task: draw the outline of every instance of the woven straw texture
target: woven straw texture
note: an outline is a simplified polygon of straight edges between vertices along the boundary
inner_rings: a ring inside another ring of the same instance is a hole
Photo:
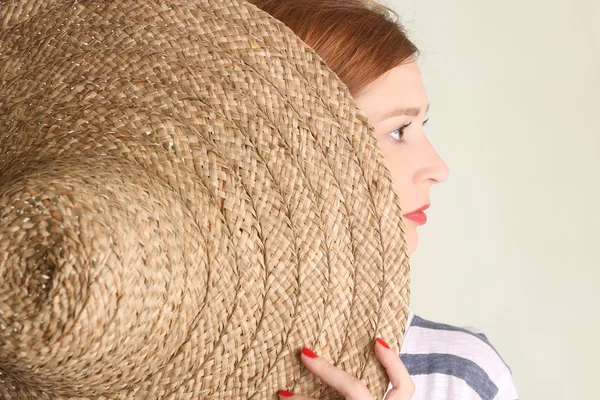
[[[335,393],[301,366],[298,355],[303,345],[364,381],[380,399],[389,383],[373,352],[374,338],[382,337],[398,352],[408,316],[409,264],[400,204],[373,132],[344,85],[317,54],[283,24],[244,0],[128,0],[110,1],[12,0],[0,2],[0,313],[0,399],[131,399],[276,398],[280,388],[320,398],[335,398]]]

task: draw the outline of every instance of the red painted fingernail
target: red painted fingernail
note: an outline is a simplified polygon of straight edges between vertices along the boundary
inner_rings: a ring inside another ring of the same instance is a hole
[[[302,353],[311,358],[317,358],[317,355],[311,350],[305,347],[302,349]]]
[[[381,338],[377,338],[376,341],[380,343],[380,344],[386,348],[390,349],[389,345],[383,340]]]
[[[280,396],[285,397],[289,397],[293,396],[293,393],[285,390],[280,390],[279,393]]]

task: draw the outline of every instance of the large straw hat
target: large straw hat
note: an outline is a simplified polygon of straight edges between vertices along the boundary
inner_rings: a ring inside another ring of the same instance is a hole
[[[0,3],[0,398],[5,399],[136,399],[273,398],[280,388],[324,398],[336,395],[303,367],[297,355],[304,345],[366,382],[375,397],[383,395],[389,381],[373,352],[374,338],[382,337],[398,352],[408,316],[409,266],[400,207],[390,175],[369,124],[344,85],[318,55],[281,22],[243,0],[121,0],[117,1],[9,0]]]

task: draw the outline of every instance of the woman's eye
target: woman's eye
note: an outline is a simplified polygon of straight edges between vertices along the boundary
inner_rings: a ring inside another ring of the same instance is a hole
[[[406,124],[393,131],[389,134],[392,141],[396,143],[400,144],[404,143],[404,137],[403,139],[404,134],[404,130],[409,126],[410,126],[412,122],[407,124]],[[396,136],[398,137],[396,139],[395,135]]]

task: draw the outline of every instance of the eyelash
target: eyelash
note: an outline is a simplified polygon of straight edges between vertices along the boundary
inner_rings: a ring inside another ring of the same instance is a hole
[[[412,124],[412,120],[410,123],[403,125],[397,129],[391,132],[390,135],[393,133],[397,132],[400,134],[398,135],[403,135],[406,128]],[[391,137],[391,140],[396,143],[400,144],[404,144],[405,142],[406,141],[402,138],[398,139]],[[424,120],[423,125],[424,127],[426,125],[429,119],[425,119],[427,120]]]

